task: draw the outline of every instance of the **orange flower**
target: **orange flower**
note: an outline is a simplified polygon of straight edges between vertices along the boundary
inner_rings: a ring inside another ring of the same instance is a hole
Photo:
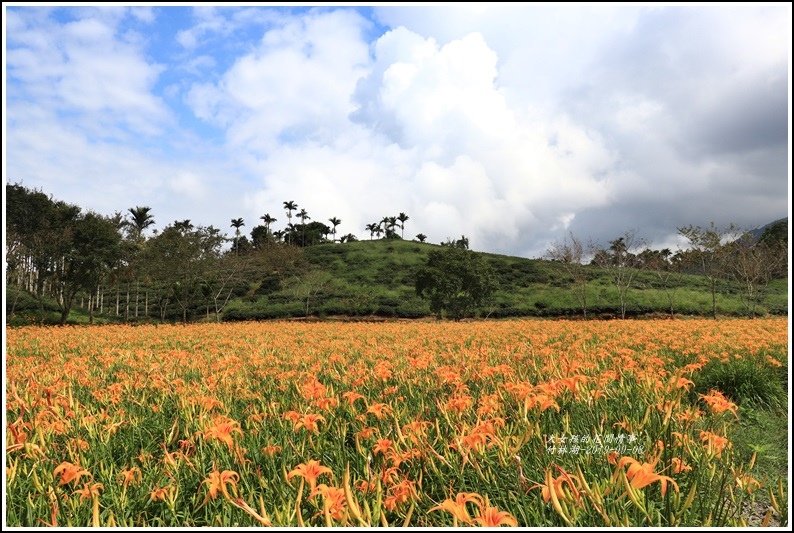
[[[476,493],[467,493],[463,492],[457,494],[454,501],[450,498],[428,510],[428,512],[439,510],[444,510],[450,512],[453,516],[453,524],[456,528],[458,519],[466,524],[471,523],[472,520],[466,507],[466,502],[473,502],[482,508],[483,502],[482,497]]]
[[[121,483],[123,487],[126,487],[133,483],[137,484],[141,482],[141,470],[137,467],[131,467],[133,468],[122,470],[124,471],[120,472],[118,477],[121,478]]]
[[[393,511],[400,505],[408,501],[411,496],[415,495],[415,490],[413,487],[414,482],[405,479],[398,484],[389,488],[388,494],[384,501],[384,505],[388,510]]]
[[[313,404],[320,409],[329,410],[334,407],[338,406],[339,402],[337,398],[333,397],[328,397],[326,398],[321,398],[314,400]]]
[[[85,482],[84,488],[76,491],[72,494],[80,494],[80,499],[81,503],[84,499],[88,499],[94,496],[99,496],[99,490],[104,488],[103,484],[99,483],[90,484]]]
[[[308,463],[304,463],[300,464],[287,475],[287,481],[296,476],[299,476],[305,479],[309,484],[311,491],[310,497],[316,493],[317,478],[321,475],[326,474],[334,475],[330,468],[320,465],[319,461],[313,460],[309,460]]]
[[[356,400],[361,399],[366,403],[366,398],[362,395],[353,391],[349,391],[342,394],[343,399],[345,399],[352,408],[352,406]]]
[[[295,432],[298,432],[301,427],[305,427],[308,431],[318,433],[319,429],[318,422],[326,420],[321,415],[315,414],[303,414],[300,418],[295,424],[294,429]]]
[[[262,452],[267,455],[276,455],[274,454],[279,453],[283,450],[281,446],[274,445],[270,445],[262,448]]]
[[[378,439],[377,443],[373,448],[373,453],[377,455],[379,453],[386,454],[393,449],[393,442],[388,439]]]
[[[376,427],[368,427],[370,428],[365,428],[361,430],[358,432],[358,436],[363,439],[367,439],[371,437],[374,433],[378,433],[379,429]]]
[[[725,447],[730,447],[730,443],[728,439],[707,431],[700,431],[700,439],[703,441],[708,453],[717,457],[721,457],[721,453]]]
[[[688,392],[693,385],[694,387],[694,382],[690,380],[683,377],[678,377],[677,380],[674,380],[673,388],[683,388]]]
[[[737,405],[731,402],[718,390],[711,390],[709,395],[700,394],[699,397],[707,403],[711,408],[712,412],[719,413],[726,411],[731,411],[738,420]]]
[[[243,434],[239,426],[239,423],[224,416],[219,417],[215,418],[213,426],[204,431],[204,438],[216,439],[221,441],[227,445],[229,449],[233,449],[234,443],[231,433],[238,433],[241,437]]]
[[[572,501],[579,496],[580,492],[573,478],[560,467],[555,465],[557,469],[562,473],[555,480],[549,470],[546,475],[547,484],[536,484],[527,490],[532,490],[536,488],[541,488],[543,501],[547,503],[555,499],[560,500]],[[570,494],[563,486],[567,485],[571,492]],[[552,490],[554,493],[552,496]]]
[[[377,419],[381,419],[383,416],[388,415],[392,413],[392,409],[388,404],[380,403],[374,403],[368,407],[367,412],[375,415]]]
[[[329,486],[322,484],[317,487],[317,492],[321,494],[326,501],[329,508],[329,514],[332,519],[339,521],[343,520],[345,516],[346,504],[345,492],[344,489]]]
[[[691,471],[692,467],[688,465],[684,464],[683,460],[676,457],[671,459],[673,468],[673,472],[676,473]]]
[[[662,487],[662,495],[666,495],[667,485],[668,481],[672,483],[676,491],[679,492],[678,484],[670,477],[657,474],[653,472],[657,461],[650,463],[641,463],[630,457],[626,456],[619,460],[616,472],[628,464],[629,466],[626,476],[633,488],[641,489],[654,482],[659,481]]]
[[[216,499],[219,490],[227,500],[230,500],[231,498],[226,488],[227,483],[231,485],[236,497],[236,486],[240,479],[239,473],[229,470],[224,470],[222,473],[217,470],[213,470],[209,475],[209,477],[202,482],[202,485],[207,483],[209,487],[207,496],[202,506],[210,499]]]
[[[744,474],[736,477],[737,486],[741,489],[746,490],[750,494],[761,487],[761,483],[757,480],[748,474]]]
[[[53,470],[53,476],[57,476],[60,474],[61,480],[60,478],[59,486],[78,480],[82,476],[86,475],[90,477],[93,477],[88,471],[83,469],[79,466],[68,462],[63,462]]]
[[[150,492],[151,498],[154,501],[161,500],[165,501],[173,496],[176,489],[174,486],[169,485],[169,486],[158,488]]]
[[[518,525],[516,518],[506,511],[499,511],[497,507],[491,506],[486,503],[486,505],[480,516],[474,518],[474,522],[486,527],[497,527],[503,525],[517,527]]]

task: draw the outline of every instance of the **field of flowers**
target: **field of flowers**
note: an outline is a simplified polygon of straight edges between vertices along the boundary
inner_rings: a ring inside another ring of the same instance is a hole
[[[740,508],[762,491],[772,498],[776,521],[786,514],[784,488],[753,478],[753,461],[740,462],[729,437],[737,421],[737,406],[717,390],[698,395],[693,388],[703,367],[712,359],[749,359],[759,366],[788,368],[788,323],[786,318],[757,320],[436,322],[350,323],[302,323],[280,322],[163,326],[29,327],[6,330],[6,524],[10,526],[329,526],[463,526],[744,525]]]

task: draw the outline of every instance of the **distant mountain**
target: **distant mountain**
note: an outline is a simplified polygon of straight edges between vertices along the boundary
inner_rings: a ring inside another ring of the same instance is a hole
[[[769,227],[780,222],[785,222],[788,226],[788,219],[789,218],[786,217],[773,221],[761,227],[748,231],[753,236],[755,240],[758,240],[765,230]]]

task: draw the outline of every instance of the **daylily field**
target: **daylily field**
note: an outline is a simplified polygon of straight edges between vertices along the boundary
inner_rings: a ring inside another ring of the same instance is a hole
[[[718,390],[697,394],[694,389],[703,366],[713,359],[748,358],[759,366],[788,368],[788,319],[749,320],[561,321],[334,323],[282,322],[156,326],[30,327],[6,329],[6,524],[12,526],[362,526],[483,526],[744,525],[741,508],[762,493],[772,498],[774,508],[765,519],[781,513],[782,486],[754,477],[753,459],[741,461],[730,440],[740,414],[735,404]]]

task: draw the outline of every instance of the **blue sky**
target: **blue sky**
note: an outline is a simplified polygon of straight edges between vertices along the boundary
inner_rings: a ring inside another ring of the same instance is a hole
[[[266,212],[277,219],[275,230],[287,224],[283,203],[292,200],[314,220],[342,219],[337,232],[367,239],[366,224],[406,212],[405,238],[422,232],[435,244],[465,234],[475,250],[537,258],[569,232],[604,244],[632,229],[655,247],[678,247],[677,226],[734,223],[749,229],[790,214],[791,4],[697,6],[580,4],[399,5],[282,7],[264,5],[171,7],[141,4],[122,6],[32,6],[7,3],[4,8],[4,178],[107,215],[149,205],[159,230],[179,219],[217,227],[231,235],[230,219],[243,217],[247,234]]]

